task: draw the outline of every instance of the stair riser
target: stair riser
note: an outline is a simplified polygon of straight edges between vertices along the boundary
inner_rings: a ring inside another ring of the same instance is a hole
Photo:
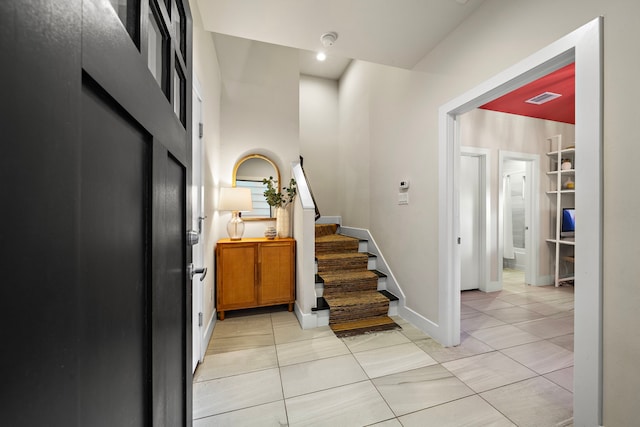
[[[368,304],[364,306],[344,306],[336,308],[330,308],[329,324],[336,323],[373,317],[387,316],[389,308],[389,303],[379,303],[377,304]]]
[[[317,270],[318,274],[325,272],[346,271],[350,271],[367,270],[368,265],[368,261],[365,257],[365,259],[349,259],[345,260],[341,259],[327,260],[319,260],[318,263]]]
[[[344,253],[345,252],[358,252],[358,241],[351,242],[334,242],[320,243],[316,243],[315,248],[316,255],[317,254]]]
[[[354,292],[373,291],[377,291],[377,284],[365,283],[359,284],[351,284],[327,286],[326,283],[323,289],[323,295],[329,295],[341,293]]]
[[[318,297],[323,296],[324,292],[324,283],[320,282],[316,282],[315,284],[315,288],[316,294]],[[386,279],[382,278],[380,280],[379,278],[376,286],[376,290],[380,291],[381,290],[385,290],[386,288]]]
[[[399,301],[390,301],[388,311],[386,316],[399,316],[398,309]],[[327,326],[329,317],[329,309],[322,309],[324,310],[319,310],[315,312],[320,320],[320,318],[325,319],[323,324],[318,323],[318,326]],[[316,288],[316,295],[320,297],[324,294],[322,288]]]
[[[372,279],[368,280],[355,281],[339,282],[329,282],[324,284],[324,294],[330,294],[333,292],[349,292],[372,291],[376,291],[378,286],[377,279]]]
[[[338,228],[336,224],[316,224],[315,229],[315,237],[319,237],[329,235],[335,234]]]

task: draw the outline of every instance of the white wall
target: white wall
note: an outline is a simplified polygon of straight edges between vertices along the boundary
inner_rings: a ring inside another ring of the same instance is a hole
[[[438,320],[437,288],[437,213],[438,191],[437,168],[437,140],[433,145],[425,144],[425,136],[431,129],[437,136],[437,116],[429,117],[427,105],[429,98],[422,88],[428,81],[428,75],[354,60],[340,83],[341,168],[345,177],[343,221],[345,225],[370,229],[407,297],[406,305],[428,319]],[[400,181],[409,179],[409,205],[399,205],[397,201]]]
[[[236,162],[248,154],[257,153],[268,157],[279,167],[282,183],[288,183],[291,176],[291,162],[299,160],[299,91],[298,50],[229,36],[214,34],[214,39],[219,60],[222,81],[220,135],[220,163],[219,178],[221,187],[231,186],[233,169]],[[244,237],[263,237],[266,225],[273,225],[273,221],[246,221]],[[218,227],[221,236],[226,237],[226,226],[231,214],[227,212],[221,212]]]
[[[370,167],[369,144],[369,88],[368,71],[371,64],[354,60],[341,78],[339,88],[339,146],[336,172],[340,185],[339,190],[336,195],[340,204],[343,223],[354,227],[369,228],[369,173]]]
[[[346,172],[360,151],[370,156],[370,174],[371,202],[366,208],[366,196],[355,201],[345,198],[345,217],[365,223],[369,211],[369,225],[407,297],[407,302],[422,315],[438,322],[437,295],[438,151],[438,107],[600,15],[604,15],[604,151],[603,155],[604,233],[603,327],[604,345],[604,423],[609,426],[634,424],[637,411],[637,391],[640,387],[640,378],[635,365],[640,358],[640,334],[629,333],[629,325],[640,324],[640,289],[637,285],[640,274],[640,264],[636,261],[640,255],[640,228],[631,226],[640,214],[640,198],[629,196],[636,180],[637,160],[640,156],[637,100],[640,94],[640,85],[634,73],[640,66],[636,45],[640,35],[637,18],[640,14],[640,3],[629,0],[598,1],[594,0],[486,0],[484,4],[419,63],[414,73],[356,62],[341,83],[341,129],[343,119],[356,115],[361,121],[347,125],[355,138],[341,138]],[[405,207],[395,206],[392,195],[399,176],[411,178],[410,205]],[[357,174],[369,173],[364,166]]]
[[[204,326],[209,325],[212,320],[214,307],[213,292],[215,281],[215,267],[213,255],[216,241],[221,237],[218,225],[218,214],[216,210],[220,163],[220,105],[221,81],[216,52],[211,33],[204,31],[197,3],[193,0],[190,3],[193,20],[193,69],[200,83],[203,98],[202,111],[204,127],[203,143],[204,147],[203,169],[204,177],[205,194],[204,198],[206,219],[203,224],[204,265],[209,270],[204,280],[203,310]]]
[[[341,216],[342,206],[338,197],[340,184],[336,171],[339,157],[338,124],[338,81],[302,75],[300,79],[300,152],[304,159],[304,171],[314,193],[314,197],[322,215],[329,216]]]
[[[490,202],[491,213],[490,224],[490,280],[495,281],[498,277],[497,267],[498,263],[498,190],[501,179],[499,175],[499,150],[522,153],[535,154],[540,156],[539,183],[540,220],[539,235],[540,246],[538,275],[542,277],[552,274],[552,257],[551,248],[545,243],[545,239],[550,237],[551,226],[550,222],[552,205],[549,197],[545,193],[549,188],[549,180],[545,173],[549,170],[549,160],[545,153],[551,151],[545,138],[558,134],[562,135],[565,146],[574,142],[575,125],[479,109],[475,109],[459,117],[461,145],[485,148],[490,150],[489,160],[491,197]]]

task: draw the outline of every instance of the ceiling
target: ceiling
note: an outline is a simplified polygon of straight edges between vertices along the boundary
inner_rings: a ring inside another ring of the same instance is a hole
[[[484,0],[197,0],[204,28],[217,35],[215,39],[220,62],[231,61],[245,49],[243,42],[256,41],[299,49],[299,73],[338,80],[352,59],[356,59],[400,68],[411,69],[482,4]],[[572,64],[480,107],[480,108],[568,123],[575,123],[574,92],[574,66]],[[528,104],[524,101],[544,92],[553,92],[563,95],[542,105]],[[333,46],[324,49],[320,37],[331,30],[339,34]],[[318,50],[326,50],[327,60],[321,63],[314,58]]]
[[[484,109],[555,121],[566,123],[575,124],[575,64],[572,63],[556,71],[530,83],[480,107]],[[525,101],[545,92],[549,92],[562,95],[541,105],[530,104]]]
[[[254,0],[197,0],[205,30],[216,33],[300,49],[301,73],[338,79],[352,58],[390,66],[411,69],[441,41],[479,7],[485,0]],[[323,48],[320,37],[329,30],[338,33],[338,38],[334,45],[326,49],[328,60],[322,63],[315,60],[315,52]]]

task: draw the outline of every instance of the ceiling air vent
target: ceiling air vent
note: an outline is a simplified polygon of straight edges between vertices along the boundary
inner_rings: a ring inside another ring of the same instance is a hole
[[[551,92],[545,92],[543,93],[538,95],[532,98],[525,101],[527,103],[538,105],[540,105],[562,96],[563,95]]]

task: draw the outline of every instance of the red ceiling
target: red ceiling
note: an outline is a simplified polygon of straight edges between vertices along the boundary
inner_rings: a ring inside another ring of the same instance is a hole
[[[492,101],[480,107],[484,109],[525,116],[549,120],[566,123],[575,124],[575,64],[570,64],[560,69]],[[545,92],[551,92],[563,95],[542,105],[529,104],[525,101]]]

